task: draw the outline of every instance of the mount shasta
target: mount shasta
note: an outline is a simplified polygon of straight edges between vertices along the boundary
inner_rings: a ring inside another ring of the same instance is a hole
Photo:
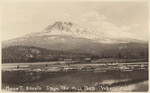
[[[111,57],[117,54],[118,53],[124,53],[121,55],[125,56],[129,56],[131,55],[135,57],[138,56],[136,55],[140,56],[143,54],[144,57],[147,57],[148,53],[148,42],[132,38],[125,34],[115,33],[114,34],[106,32],[105,30],[99,31],[91,31],[86,28],[83,28],[75,24],[70,22],[65,22],[59,21],[49,26],[43,30],[44,31],[29,34],[16,38],[9,40],[3,41],[2,43],[2,47],[5,48],[11,46],[19,45],[26,46],[31,46],[45,48],[51,50],[56,50],[68,52],[79,53],[83,53],[97,55],[108,55]]]

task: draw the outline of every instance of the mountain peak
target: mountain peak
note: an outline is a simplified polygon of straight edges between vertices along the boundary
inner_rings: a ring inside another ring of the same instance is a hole
[[[56,22],[52,25],[48,26],[45,30],[51,30],[49,31],[54,30],[70,30],[71,26],[72,28],[74,24],[70,22],[56,21],[58,22]]]
[[[54,23],[53,26],[66,26],[64,25],[70,26],[75,25],[73,23],[69,22],[62,21],[58,21]]]
[[[51,33],[55,32],[54,33],[58,31],[61,32],[65,32],[78,33],[82,33],[86,32],[87,29],[85,29],[71,22],[58,21],[56,22],[52,25],[49,26],[45,29],[43,30],[47,32],[53,32]]]
[[[55,22],[55,24],[64,24],[69,25],[73,25],[73,23],[71,22],[60,21],[56,21],[58,22]]]

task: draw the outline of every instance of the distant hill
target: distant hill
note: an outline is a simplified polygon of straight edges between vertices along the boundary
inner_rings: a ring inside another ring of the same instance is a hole
[[[11,47],[6,47],[2,49],[2,63],[15,63],[30,62],[41,62],[56,61],[62,60],[70,58],[73,59],[78,59],[76,58],[80,59],[90,56],[89,54],[76,53],[66,52],[61,51],[57,50],[49,50],[42,48],[30,46],[9,46]]]
[[[123,59],[141,59],[148,58],[148,47],[144,47],[147,45],[139,44],[135,44],[131,43],[129,44],[120,44],[116,45],[116,44],[109,46],[111,45],[108,45],[102,48],[98,54],[83,53],[75,52],[77,51],[68,52],[57,50],[49,50],[44,48],[29,46],[21,46],[23,45],[17,46],[12,46],[6,47],[2,49],[2,63],[14,63],[31,62],[41,62],[58,61],[62,61],[66,59],[79,60],[83,60],[88,57],[89,57],[94,60],[95,59],[106,58]],[[125,46],[126,45],[128,46]]]

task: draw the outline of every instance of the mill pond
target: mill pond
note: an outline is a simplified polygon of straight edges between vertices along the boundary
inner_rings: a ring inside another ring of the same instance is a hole
[[[11,63],[3,64],[2,67],[2,89],[5,91],[41,91],[50,92],[54,91],[63,92],[61,91],[80,92],[78,91],[84,92],[91,91],[89,92],[108,91],[124,91],[122,92],[129,91],[140,91],[144,92],[148,91],[148,62],[125,63],[95,63],[88,63],[84,64],[84,63],[79,64],[75,63],[69,64],[65,62],[57,62],[48,63],[50,62],[47,62],[43,63]]]

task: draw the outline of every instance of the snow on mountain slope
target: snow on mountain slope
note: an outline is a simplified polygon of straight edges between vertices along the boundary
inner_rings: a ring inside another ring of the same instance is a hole
[[[75,38],[84,38],[93,40],[94,42],[109,43],[118,43],[133,42],[135,39],[130,38],[133,37],[127,33],[123,32],[121,33],[118,31],[110,33],[106,32],[105,29],[97,31],[91,31],[86,28],[83,28],[75,24],[70,22],[65,22],[59,21],[55,23],[54,24],[49,26],[42,31],[40,32],[26,35],[26,37],[37,36],[50,36],[46,39],[53,39],[55,38],[51,36],[57,35],[62,36],[71,36]]]
[[[106,32],[105,29],[104,29],[100,31],[93,31],[86,29],[88,28],[83,28],[75,24],[70,22],[65,22],[59,21],[49,26],[42,31],[25,35],[21,37],[5,41],[2,42],[3,47],[7,46],[18,45],[23,45],[36,46],[51,49],[58,50],[56,49],[65,50],[69,50],[82,49],[86,49],[86,51],[90,51],[90,47],[92,49],[98,48],[103,44],[109,44],[126,43],[130,43],[134,42],[143,43],[145,41],[142,41],[128,37],[128,36],[130,36],[125,33],[122,35],[121,36],[117,34],[121,34],[119,32],[115,34]]]
[[[103,50],[103,52],[110,51],[110,50],[115,53],[116,50],[123,49],[124,51],[128,49],[129,49],[129,51],[135,48],[138,50],[146,51],[147,47],[147,43],[146,42],[135,39],[130,38],[125,32],[125,34],[120,36],[117,34],[121,34],[123,33],[114,33],[116,34],[106,32],[104,28],[102,31],[102,28],[99,32],[95,31],[92,31],[85,28],[83,28],[73,23],[69,22],[63,22],[59,21],[54,24],[49,26],[42,31],[25,35],[21,37],[5,41],[2,42],[2,47],[4,48],[7,46],[16,46],[14,45],[30,46],[39,47],[54,50],[58,50],[72,52],[82,53],[101,54]]]

